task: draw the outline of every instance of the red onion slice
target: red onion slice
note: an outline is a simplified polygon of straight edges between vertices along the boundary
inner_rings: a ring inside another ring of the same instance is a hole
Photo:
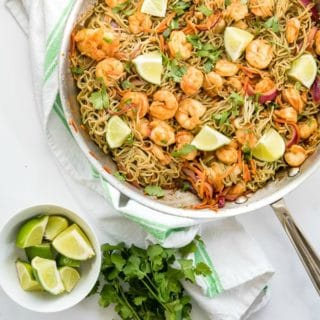
[[[318,76],[315,81],[313,85],[311,91],[312,89],[312,93],[313,99],[316,104],[316,105],[320,105],[320,77]]]
[[[317,9],[316,4],[311,0],[300,0],[301,3],[306,7],[310,5],[311,4],[314,6],[310,8],[310,11],[314,20],[317,21],[319,21],[319,13]]]
[[[260,104],[265,104],[263,103],[274,101],[276,98],[278,94],[278,90],[275,88],[272,89],[262,94],[257,92],[253,89],[251,85],[248,85],[246,91],[249,96],[252,96],[258,94],[259,96],[259,100],[258,100]]]

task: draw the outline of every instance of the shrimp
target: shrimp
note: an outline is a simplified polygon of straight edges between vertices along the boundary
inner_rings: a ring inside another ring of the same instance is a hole
[[[234,77],[230,77],[227,81],[226,83],[228,92],[238,92],[238,93],[242,91],[243,87],[242,83],[238,78]]]
[[[275,110],[274,113],[276,116],[280,118],[289,122],[291,122],[296,123],[298,120],[298,115],[296,110],[292,107],[287,107],[279,110]]]
[[[248,29],[248,25],[244,20],[240,20],[238,21],[232,25],[234,26],[234,27],[245,30]]]
[[[120,6],[127,2],[127,0],[105,0],[105,2],[109,7],[114,8],[118,6]]]
[[[287,88],[283,90],[282,95],[285,101],[289,103],[298,113],[301,113],[303,111],[305,104],[305,103],[298,90],[292,87],[293,88]]]
[[[180,126],[188,130],[193,130],[197,125],[201,124],[200,118],[205,114],[206,108],[203,104],[196,100],[189,98],[185,98],[179,105],[179,107],[176,113],[175,117]]]
[[[224,79],[217,73],[212,71],[205,75],[203,86],[205,91],[211,96],[216,96],[222,90],[224,83]]]
[[[142,118],[146,115],[149,110],[149,104],[147,95],[143,93],[139,92],[127,92],[122,98],[120,103],[120,107],[123,108],[127,105],[129,104],[133,106],[133,108],[131,108],[126,112],[129,117],[133,119],[137,117],[138,115],[138,118]]]
[[[269,91],[270,91],[276,87],[276,85],[272,79],[268,78],[264,78],[258,82],[255,87],[255,91],[261,94],[265,93]]]
[[[182,148],[184,145],[189,144],[191,143],[194,137],[193,136],[190,132],[184,131],[179,131],[176,135],[176,145],[178,150]],[[190,161],[195,159],[197,155],[197,150],[195,150],[181,157],[183,158]]]
[[[135,136],[139,136],[136,138],[140,138],[145,139],[149,137],[151,133],[150,122],[145,118],[141,118],[143,119],[138,119],[136,123],[136,131],[139,133]]]
[[[315,117],[312,117],[303,122],[298,124],[299,130],[299,134],[300,138],[304,140],[309,138],[318,128],[318,122]]]
[[[239,69],[238,65],[227,60],[219,60],[216,64],[215,69],[216,73],[223,77],[230,77],[235,75],[238,73]]]
[[[273,16],[273,13],[275,5],[275,1],[273,0],[249,0],[249,7],[252,13],[257,16],[260,17],[265,18]]]
[[[320,55],[320,30],[318,30],[315,36],[315,42],[314,40],[316,54],[319,55]]]
[[[95,29],[83,29],[77,32],[74,38],[77,45],[78,50],[83,54],[93,59],[94,60],[99,61],[107,57],[107,56],[112,57],[119,48],[120,43],[119,39],[113,31],[109,29],[101,28],[97,28]]]
[[[168,146],[175,143],[175,133],[173,128],[168,124],[164,121],[160,120],[153,120],[150,124],[151,131],[150,135],[150,139],[156,144],[160,146]]]
[[[164,90],[158,90],[153,96],[153,101],[150,107],[150,114],[154,117],[161,120],[167,120],[173,118],[178,108],[178,103],[176,98],[170,91]]]
[[[122,63],[118,60],[114,58],[107,58],[97,64],[96,69],[96,77],[98,78],[102,78],[106,86],[110,86],[115,84],[115,82],[119,80],[124,74],[124,67]]]
[[[183,31],[173,31],[170,36],[170,40],[168,43],[169,50],[172,57],[174,57],[178,59],[186,60],[186,59],[190,58],[192,51],[192,47],[191,43],[188,42],[186,36]]]
[[[237,140],[241,145],[249,147],[251,149],[252,149],[256,146],[257,142],[257,139],[252,129],[248,128],[241,128],[243,129],[238,129],[236,132],[236,138]]]
[[[168,165],[172,160],[172,158],[168,153],[164,152],[162,148],[156,145],[153,145],[150,150],[153,155],[159,160],[162,165]]]
[[[201,71],[197,69],[194,67],[189,67],[184,75],[181,80],[180,85],[181,88],[184,93],[189,96],[192,96],[197,94],[201,88],[203,84],[204,77]]]
[[[292,19],[288,20],[286,27],[286,38],[289,44],[291,44],[295,42],[298,38],[299,33],[301,25],[299,20],[296,18],[290,18]]]
[[[139,12],[138,12],[134,14],[130,16],[129,16],[128,20],[129,24],[129,29],[131,33],[136,34],[142,33],[146,33],[150,32],[152,26],[152,22],[149,15]]]
[[[231,187],[228,192],[228,195],[232,196],[236,196],[238,197],[242,195],[246,192],[247,189],[246,184],[244,181],[239,181],[239,182]]]
[[[296,145],[293,145],[285,152],[284,157],[285,160],[289,166],[293,167],[297,167],[301,166],[304,161],[306,160],[307,156],[307,152],[302,146],[298,145],[294,144]]]
[[[221,164],[217,163],[218,162],[213,162],[208,170],[208,177],[211,184],[213,185],[216,192],[221,192],[224,188],[224,182],[222,178],[220,177],[222,177],[224,173],[221,167]]]
[[[238,153],[237,149],[233,146],[228,145],[220,148],[216,151],[216,155],[219,161],[220,161],[225,164],[230,165],[231,165],[237,162],[238,160]]]
[[[239,0],[232,0],[231,4],[228,6],[224,12],[224,16],[227,20],[232,21],[238,21],[244,19],[248,14],[248,8],[246,4]]]
[[[268,67],[272,60],[273,56],[273,50],[272,46],[268,44],[265,40],[258,39],[253,41],[247,46],[246,51],[246,59],[249,64],[254,67],[258,69],[264,69]]]

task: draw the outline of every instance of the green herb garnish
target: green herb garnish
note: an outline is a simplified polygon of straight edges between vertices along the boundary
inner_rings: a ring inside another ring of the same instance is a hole
[[[166,79],[171,79],[175,82],[179,83],[184,75],[187,71],[187,68],[184,66],[179,65],[177,60],[175,59],[171,60],[167,57],[165,55],[163,60],[166,68],[166,73],[164,77]]]
[[[128,80],[124,80],[121,84],[121,86],[123,90],[132,89],[134,88],[134,85]]]
[[[84,73],[84,69],[80,67],[72,67],[71,70],[72,73],[78,75],[82,75]]]
[[[113,42],[113,39],[106,37],[104,37],[103,39],[106,43],[110,43],[109,44]]]
[[[169,6],[169,10],[170,9],[174,12],[179,16],[184,14],[186,10],[190,8],[191,4],[191,1],[178,1],[178,2],[174,4]]]
[[[206,16],[208,17],[212,15],[213,11],[211,9],[204,5],[201,5],[201,6],[197,8],[197,12],[198,11],[202,13]]]
[[[126,178],[125,174],[122,173],[118,171],[117,171],[113,173],[114,178],[115,177],[120,181],[126,181]]]
[[[126,9],[130,2],[131,1],[126,1],[126,2],[118,4],[116,7],[112,8],[112,12],[115,13],[119,13],[125,9]]]
[[[264,27],[266,28],[273,29],[271,30],[275,33],[279,33],[280,31],[279,21],[277,17],[275,16],[270,18],[264,23]]]
[[[106,91],[106,89],[104,86],[100,91],[96,91],[91,94],[89,98],[89,102],[93,105],[95,109],[99,110],[101,109],[108,108],[110,105],[110,100],[109,96]]]
[[[172,154],[173,157],[179,157],[187,155],[196,150],[197,150],[196,147],[190,144],[184,144],[179,150],[175,150]]]
[[[159,186],[155,185],[150,185],[146,187],[145,186],[144,190],[146,194],[152,196],[156,196],[158,198],[164,197],[165,193],[163,189]]]

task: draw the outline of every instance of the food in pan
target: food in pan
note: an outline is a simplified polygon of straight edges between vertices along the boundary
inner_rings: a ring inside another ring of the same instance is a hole
[[[150,1],[100,0],[78,23],[71,36],[70,68],[78,89],[77,97],[84,127],[92,139],[105,153],[111,155],[118,168],[117,177],[145,190],[146,194],[162,198],[166,190],[187,190],[196,194],[200,201],[191,207],[195,209],[208,208],[215,210],[243,195],[257,191],[269,182],[284,175],[289,168],[301,166],[316,149],[320,141],[318,116],[320,99],[319,57],[320,53],[320,28],[318,13],[314,3],[304,0],[248,0]]]

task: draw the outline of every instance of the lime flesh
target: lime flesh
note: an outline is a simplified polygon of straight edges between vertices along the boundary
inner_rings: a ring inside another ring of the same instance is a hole
[[[65,267],[59,268],[59,270],[60,276],[62,280],[64,287],[67,292],[71,292],[76,285],[80,279],[80,275],[77,270],[73,268],[68,266],[63,266]]]
[[[16,246],[20,248],[24,248],[41,244],[45,230],[48,220],[48,216],[41,216],[43,217],[39,217],[33,218],[29,220],[19,229],[16,240]]]
[[[50,243],[42,243],[42,244],[30,247],[25,248],[25,251],[29,261],[30,261],[36,256],[47,259],[53,259],[53,254],[52,252]]]
[[[45,259],[38,257],[36,257],[32,260],[31,265],[37,279],[45,291],[46,291],[54,295],[58,295],[64,291],[64,286],[61,279],[58,269],[54,260]]]
[[[113,116],[113,117],[109,119],[108,124],[106,137],[109,147],[113,149],[114,148],[118,148],[124,143],[131,133],[131,129],[128,126],[121,118],[117,116]]]
[[[76,260],[81,260],[79,261],[87,260],[91,258],[95,255],[94,251],[90,242],[86,236],[80,228],[75,224],[73,224],[55,238],[52,243],[53,247],[61,254],[69,258]]]
[[[144,13],[159,17],[165,17],[166,13],[167,5],[167,0],[144,0],[141,8],[141,12]]]
[[[49,216],[47,225],[45,231],[44,235],[45,239],[52,241],[56,236],[68,227],[68,221],[66,218],[59,216]]]
[[[16,263],[16,267],[20,284],[23,290],[28,291],[40,291],[43,289],[40,285],[35,279],[32,272],[32,268],[30,264],[26,262],[18,261]]]

